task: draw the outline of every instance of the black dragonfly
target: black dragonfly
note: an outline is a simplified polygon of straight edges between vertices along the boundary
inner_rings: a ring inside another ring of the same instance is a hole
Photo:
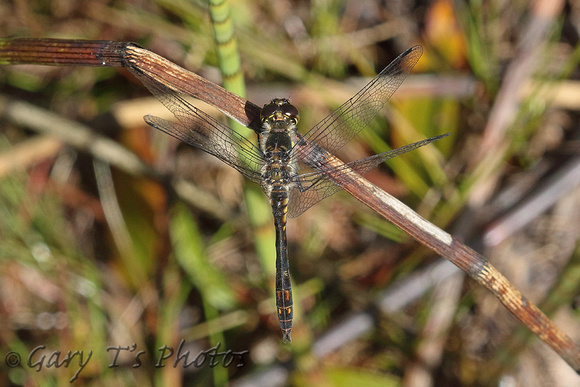
[[[174,114],[178,122],[172,122],[149,115],[144,117],[148,124],[176,138],[215,156],[261,186],[270,201],[276,230],[276,301],[278,318],[285,342],[291,342],[293,306],[286,235],[287,217],[297,217],[318,202],[340,190],[341,176],[346,176],[346,171],[365,174],[384,161],[430,143],[444,136],[437,136],[369,157],[339,165],[327,165],[321,148],[332,153],[341,148],[369,124],[401,84],[422,55],[422,48],[416,45],[401,54],[355,95],[302,136],[296,129],[299,118],[298,110],[286,99],[274,99],[263,107],[261,114],[262,129],[258,133],[258,145],[211,117],[192,105],[181,95],[144,74],[135,73],[152,93]],[[309,168],[302,164],[307,154],[310,160],[319,160],[313,166],[311,162]]]

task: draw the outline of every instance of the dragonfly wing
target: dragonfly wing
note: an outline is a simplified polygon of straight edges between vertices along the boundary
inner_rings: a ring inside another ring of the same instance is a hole
[[[414,46],[403,53],[393,61],[355,95],[311,129],[304,136],[305,142],[313,142],[330,152],[334,152],[339,149],[352,139],[369,124],[403,82],[422,54],[422,46]],[[299,160],[305,158],[311,150],[309,146],[295,146],[294,151]]]
[[[259,172],[244,165],[236,154],[226,151],[230,148],[219,149],[218,144],[214,143],[209,147],[201,146],[204,142],[197,131],[189,129],[180,123],[171,122],[155,116],[148,115],[144,117],[145,122],[153,127],[166,133],[182,141],[199,148],[210,154],[215,156],[224,162],[237,170],[245,176],[256,183],[261,184],[262,180]],[[257,169],[257,166],[252,167]]]
[[[198,148],[216,157],[231,166],[250,179],[260,184],[261,178],[260,174],[263,161],[263,156],[261,150],[242,135],[198,109],[190,103],[181,95],[142,73],[133,72],[151,92],[162,103],[172,112],[179,122],[175,123],[149,115],[144,117],[145,121],[150,125],[190,145]]]
[[[293,218],[297,217],[317,203],[326,198],[341,190],[342,188],[331,181],[321,176],[316,184],[316,188],[312,188],[308,190],[304,191],[295,186],[290,190],[289,197],[288,211],[287,215],[289,218]]]
[[[288,207],[288,217],[297,217],[315,204],[324,199],[343,189],[339,184],[347,182],[346,173],[353,171],[361,175],[366,174],[383,162],[428,144],[441,138],[448,136],[449,133],[443,135],[437,136],[365,158],[357,160],[337,166],[321,169],[320,171],[298,175],[296,183],[290,193],[290,199]],[[348,179],[352,179],[352,174]]]

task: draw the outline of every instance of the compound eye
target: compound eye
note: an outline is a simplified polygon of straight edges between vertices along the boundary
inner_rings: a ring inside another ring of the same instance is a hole
[[[273,103],[268,103],[270,104],[265,104],[262,110],[261,111],[260,117],[262,122],[263,122],[272,116],[276,111],[279,107],[278,105]]]
[[[297,108],[290,104],[284,104],[286,105],[282,105],[282,108],[283,114],[291,119],[296,123],[298,121],[299,117],[299,113],[297,109]]]

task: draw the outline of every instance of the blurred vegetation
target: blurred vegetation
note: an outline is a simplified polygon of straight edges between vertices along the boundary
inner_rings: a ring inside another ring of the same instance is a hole
[[[94,353],[74,385],[223,385],[277,364],[288,373],[280,384],[309,385],[417,385],[422,369],[434,385],[497,384],[499,378],[513,378],[521,385],[557,385],[566,366],[536,340],[523,349],[508,341],[519,325],[496,301],[470,281],[460,281],[450,296],[450,322],[436,339],[428,335],[439,291],[429,289],[406,309],[390,315],[376,313],[376,328],[320,360],[311,350],[316,339],[353,313],[372,309],[376,294],[438,258],[344,192],[325,200],[288,225],[296,313],[292,345],[283,345],[275,313],[273,224],[265,198],[255,190],[246,191],[239,173],[197,150],[182,146],[146,127],[141,117],[162,108],[128,72],[116,69],[27,66],[0,67],[0,94],[25,101],[87,125],[97,134],[113,138],[156,168],[186,178],[223,204],[227,219],[218,219],[199,206],[186,204],[164,182],[125,173],[65,144],[48,157],[31,157],[14,169],[11,163],[39,135],[2,118],[0,126],[0,356],[12,351],[21,354],[23,366],[12,368],[0,363],[0,385],[67,385],[79,367],[76,360],[67,367],[35,369],[24,365],[28,354],[39,345],[47,346],[39,355],[60,351],[60,361],[69,349]],[[562,221],[564,215],[577,220],[578,189],[558,200],[553,208],[495,247],[483,240],[486,231],[578,152],[578,98],[573,98],[578,77],[580,1],[570,1],[553,15],[526,2],[435,1],[229,1],[248,99],[261,105],[273,97],[290,97],[301,112],[300,129],[307,130],[350,96],[400,53],[418,43],[426,52],[383,115],[338,155],[348,161],[449,131],[453,135],[424,149],[394,159],[367,178],[405,202],[421,215],[487,255],[533,301],[539,303],[558,282],[558,273],[573,257],[578,236],[577,221]],[[207,3],[189,1],[8,1],[0,3],[0,36],[133,41],[219,84],[218,56]],[[202,366],[172,367],[176,354],[159,365],[163,345],[177,349],[183,339],[191,361],[201,352],[219,345],[219,351],[249,351],[243,367]],[[530,73],[521,89],[496,102],[516,75],[508,69],[526,53],[526,35],[539,17],[545,22],[545,36],[538,38]],[[569,333],[580,332],[573,299],[578,295],[575,276],[559,298],[562,329]],[[496,138],[490,135],[500,125],[488,126],[494,110],[513,102],[516,109]],[[502,206],[500,193],[522,185],[523,194]],[[422,347],[435,344],[434,364],[423,359]],[[119,353],[118,367],[111,367],[113,346],[129,347]],[[493,364],[497,352],[507,361]],[[554,93],[564,86],[571,96]],[[138,351],[143,365],[134,368]]]

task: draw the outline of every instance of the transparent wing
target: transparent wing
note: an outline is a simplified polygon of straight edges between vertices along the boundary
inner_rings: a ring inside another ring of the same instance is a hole
[[[428,144],[441,138],[448,136],[449,133],[417,142],[395,149],[334,167],[322,168],[316,172],[301,174],[296,177],[296,182],[290,192],[290,198],[288,208],[288,216],[292,218],[298,216],[317,203],[325,198],[330,196],[343,189],[338,184],[347,182],[345,171],[350,169],[361,175],[364,175],[379,165],[380,163]],[[348,180],[352,179],[351,175]]]
[[[155,116],[148,115],[143,118],[147,124],[193,146],[197,147],[215,156],[238,171],[251,180],[261,185],[262,181],[259,171],[259,166],[255,163],[249,163],[254,165],[251,168],[246,166],[248,163],[244,163],[240,160],[237,152],[235,152],[235,146],[225,146],[226,142],[221,142],[214,140],[201,141],[199,132],[190,128],[186,127],[180,123],[171,122]],[[203,121],[208,125],[210,121]]]
[[[261,184],[261,167],[263,163],[262,151],[242,135],[204,113],[186,100],[179,94],[141,73],[132,71],[160,102],[161,102],[172,112],[179,122],[175,123],[149,115],[144,117],[145,121],[150,125],[176,138],[202,150],[218,158],[234,168],[254,182]]]
[[[355,95],[302,136],[308,142],[313,142],[332,153],[339,149],[356,136],[361,130],[365,128],[382,108],[401,84],[422,55],[422,46],[414,46],[403,53],[393,61]],[[307,146],[296,146],[293,151],[299,161],[303,159],[311,149]]]

